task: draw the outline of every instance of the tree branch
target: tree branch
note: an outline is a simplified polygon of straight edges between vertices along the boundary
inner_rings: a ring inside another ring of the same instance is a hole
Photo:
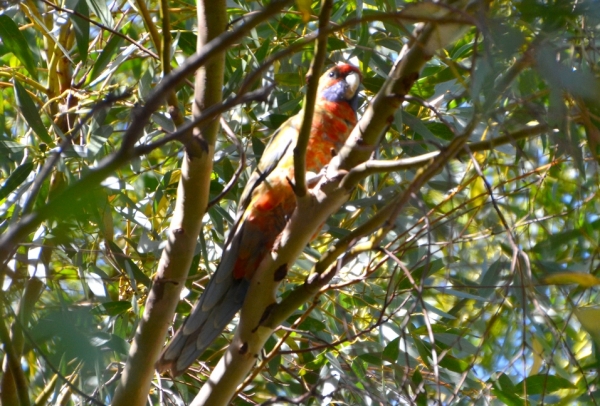
[[[144,25],[148,31],[150,38],[154,47],[156,51],[155,58],[162,60],[162,45],[161,36],[156,26],[153,21],[145,1],[141,0],[135,0],[135,4],[137,7],[142,20]]]
[[[378,242],[389,230],[393,224],[393,220],[414,194],[418,192],[425,183],[439,172],[463,147],[470,134],[471,127],[466,133],[456,138],[432,160],[429,165],[419,172],[405,191],[399,194],[367,221],[359,226],[337,242],[334,246],[327,251],[315,265],[312,272],[304,284],[297,288],[278,304],[272,307],[267,322],[268,327],[273,328],[282,322],[303,303],[311,299],[337,272],[337,267],[333,266],[334,262],[352,246],[360,238],[378,231],[369,243],[368,249],[373,249]],[[343,180],[340,184],[340,188],[344,190]],[[366,248],[361,246],[362,251]]]
[[[306,152],[311,131],[315,104],[320,77],[327,54],[327,37],[323,36],[318,38],[315,48],[315,55],[311,62],[307,77],[307,88],[303,106],[303,119],[294,151],[294,171],[295,183],[293,189],[298,198],[302,198],[307,195],[306,176]],[[321,12],[319,18],[319,25],[318,32],[324,31],[328,25],[333,5],[333,0],[322,0],[321,5]]]
[[[236,106],[256,101],[265,101],[275,86],[268,86],[245,94],[238,94],[222,102],[209,107],[203,110],[199,116],[181,126],[177,130],[154,142],[148,144],[136,146],[133,153],[134,157],[145,155],[156,149],[173,141],[180,141],[184,142],[184,138],[187,137],[192,129],[206,125],[212,121],[218,116]]]
[[[15,350],[7,328],[4,321],[0,321],[0,340],[3,345],[3,349],[5,353],[5,362],[7,367],[4,371],[1,399],[2,399],[3,403],[8,400],[14,401],[17,400],[19,405],[24,406],[28,406],[30,403],[27,389],[28,385],[19,361],[20,356]],[[14,394],[5,392],[9,387],[5,382],[9,379],[11,380],[12,388],[16,390],[16,399],[10,399]]]
[[[204,126],[188,125],[189,130],[179,129],[184,141],[185,151],[181,167],[181,178],[178,186],[176,202],[169,229],[167,244],[162,253],[151,289],[147,297],[143,316],[136,331],[122,376],[116,391],[112,404],[118,406],[143,405],[150,389],[155,363],[163,346],[167,330],[170,324],[191,264],[202,225],[202,218],[207,208],[216,139],[219,128],[219,121],[212,119]],[[221,53],[199,69],[196,74],[192,115],[196,118],[204,116],[205,110],[221,105],[225,66],[225,48]],[[198,34],[197,51],[200,52],[213,41],[223,36],[227,24],[226,1],[203,0],[197,2],[198,18]],[[163,48],[164,52],[171,51]]]
[[[369,160],[351,169],[342,182],[341,186],[350,189],[356,186],[363,179],[373,174],[420,168],[425,166],[441,153],[441,150],[432,152],[413,157],[394,160]],[[541,124],[529,127],[488,140],[481,141],[468,144],[469,149],[473,152],[491,150],[495,147],[542,134],[548,131],[551,128],[545,124]],[[467,151],[463,150],[458,152],[458,156],[468,155]]]

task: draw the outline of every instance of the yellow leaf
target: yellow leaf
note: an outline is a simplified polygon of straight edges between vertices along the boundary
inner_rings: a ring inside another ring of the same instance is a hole
[[[600,279],[592,275],[585,273],[565,272],[560,273],[556,273],[546,277],[543,279],[544,283],[549,284],[576,284],[580,286],[585,288],[589,288],[595,286],[600,285]]]
[[[541,369],[543,362],[542,356],[543,352],[543,347],[538,338],[534,336],[532,342],[532,346],[533,360],[529,374],[529,375],[533,375],[538,374]]]
[[[176,184],[174,183],[178,183],[181,177],[181,170],[179,169],[175,169],[171,174],[171,176],[169,181],[169,185]]]
[[[487,190],[483,178],[479,176],[477,176],[471,185],[470,190],[470,198],[474,207],[478,207],[483,205],[487,200]]]
[[[311,4],[312,4],[312,0],[296,0],[296,4],[298,8],[298,9],[302,14],[302,19],[304,23],[308,22],[312,13]]]
[[[575,314],[577,318],[580,322],[582,326],[590,335],[596,344],[600,346],[600,309],[594,308],[588,307],[590,308],[583,308],[575,309]]]

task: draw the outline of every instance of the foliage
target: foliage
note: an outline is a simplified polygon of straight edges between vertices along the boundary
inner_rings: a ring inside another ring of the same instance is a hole
[[[600,198],[600,117],[597,43],[600,15],[593,0],[572,3],[527,1],[481,4],[472,26],[455,42],[429,61],[383,137],[376,159],[416,158],[441,149],[453,138],[469,130],[470,147],[413,195],[376,246],[360,250],[370,235],[355,242],[353,254],[345,257],[335,278],[312,303],[305,304],[269,339],[265,351],[234,404],[254,404],[274,399],[305,404],[486,404],[494,399],[505,404],[596,404],[597,392],[597,288],[599,284]],[[86,395],[104,404],[110,402],[165,241],[180,173],[181,144],[170,141],[119,167],[98,186],[89,187],[24,238],[3,272],[2,337],[6,354],[10,346],[7,330],[24,338],[14,346],[28,382],[28,396],[39,404],[84,404]],[[130,118],[162,78],[161,54],[149,28],[162,30],[158,1],[145,4],[151,19],[143,17],[142,3],[71,0],[62,5],[29,1],[5,6],[0,17],[0,233],[6,233],[120,149]],[[206,212],[184,299],[177,308],[176,326],[181,323],[218,260],[244,184],[274,129],[300,109],[306,74],[315,49],[310,45],[282,54],[316,28],[316,16],[306,23],[296,5],[254,29],[226,52],[224,98],[237,93],[247,76],[267,60],[271,64],[261,82],[278,84],[268,100],[234,107],[222,116],[239,138],[242,148],[225,136],[218,139],[211,182],[211,198],[217,197],[233,177],[243,153],[248,164],[238,182]],[[359,114],[379,90],[417,22],[389,17],[414,2],[360,1],[334,3],[333,26],[357,19],[328,37],[329,63],[349,60],[359,66],[364,76]],[[407,189],[427,160],[401,170],[376,173],[359,184],[348,203],[326,222],[323,232],[307,247],[281,288],[282,297],[304,280],[316,261],[338,240],[373,217],[390,199]],[[229,341],[234,324],[182,379],[156,378],[150,403],[190,402]],[[195,52],[195,1],[173,1],[169,3],[174,69]],[[176,130],[167,108],[155,112],[138,145],[149,144]],[[243,24],[242,16],[262,9],[262,2],[227,1],[231,26]],[[194,86],[188,82],[175,90],[180,109],[189,117]],[[72,140],[46,176],[43,169],[64,139]]]

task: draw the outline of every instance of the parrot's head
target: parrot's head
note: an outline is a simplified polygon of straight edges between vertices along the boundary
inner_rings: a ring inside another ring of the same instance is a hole
[[[349,64],[340,63],[326,71],[320,78],[318,93],[321,97],[330,102],[346,102],[356,111],[358,104],[358,89],[361,82],[362,76],[358,68]]]

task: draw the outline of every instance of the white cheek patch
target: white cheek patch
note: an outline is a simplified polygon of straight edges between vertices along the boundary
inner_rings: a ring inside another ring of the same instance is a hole
[[[351,72],[346,76],[345,80],[348,85],[348,87],[346,91],[346,99],[350,99],[355,95],[358,88],[360,84],[360,78],[357,72]]]

